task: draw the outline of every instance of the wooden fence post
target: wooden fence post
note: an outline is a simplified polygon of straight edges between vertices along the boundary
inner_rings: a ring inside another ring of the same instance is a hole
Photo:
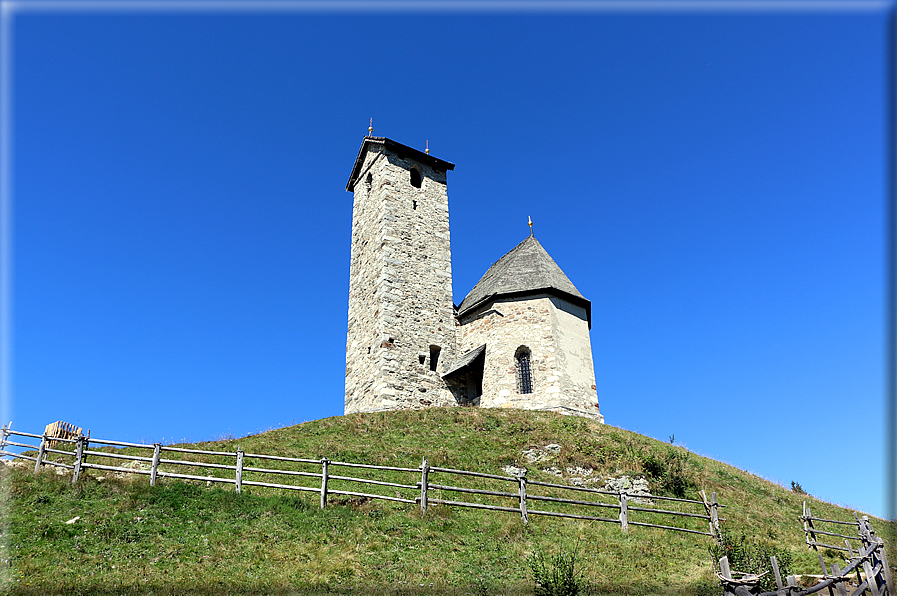
[[[523,523],[528,525],[528,517],[526,495],[526,486],[527,482],[526,477],[527,470],[523,469],[518,475],[519,487],[520,509]]]
[[[715,534],[718,538],[721,536],[720,531],[718,511],[719,506],[715,492],[711,492],[711,501],[710,505],[711,511],[711,522],[713,526]]]
[[[895,588],[891,571],[886,555],[884,543],[882,539],[878,538],[879,547],[877,551],[881,564],[889,596],[895,596]]]
[[[150,480],[150,486],[155,486],[156,481],[161,450],[161,443],[155,443],[154,448]]]
[[[814,533],[815,528],[812,521],[812,514],[810,509],[806,505],[806,501],[803,501],[803,511],[804,527],[808,546],[819,552],[817,545],[818,538],[815,532]],[[810,538],[812,535],[812,543]],[[821,561],[821,554],[820,559]]]
[[[728,556],[724,556],[719,559],[720,575],[724,578],[728,579],[732,579],[729,565]]]
[[[8,434],[8,430],[5,424],[2,428],[2,436],[0,436],[0,452],[5,450]]]
[[[856,578],[856,582],[858,586],[863,583],[862,582],[861,569],[861,565],[857,565],[855,568]],[[858,558],[863,549],[859,548],[855,556],[852,549],[850,550],[851,556],[851,562],[854,558]],[[849,547],[849,541],[845,540],[848,544]]]
[[[776,583],[777,589],[777,596],[785,596],[787,593],[784,588],[781,576],[776,557],[774,556],[770,556],[770,561],[771,565],[774,575]]]
[[[847,590],[843,583],[840,579],[835,582],[836,591],[837,589],[838,596],[848,596]],[[842,574],[839,565],[836,563],[832,563],[831,568],[832,575],[836,577],[840,578]]]
[[[241,494],[242,483],[243,461],[244,453],[241,447],[238,447],[236,455],[236,464],[235,487],[235,491],[237,494]]]
[[[868,588],[871,592],[873,596],[882,596],[878,588],[878,584],[876,576],[873,575],[873,570],[871,565],[868,560],[864,560],[862,564],[863,569],[865,574],[866,581],[868,582]]]
[[[726,580],[731,580],[732,578],[727,555],[719,559],[720,576],[724,579],[723,583],[724,596],[730,596],[732,593],[729,588],[729,583],[725,581]]]
[[[420,503],[421,515],[425,515],[427,510],[428,503],[427,499],[428,487],[428,476],[430,468],[429,464],[425,457],[422,460],[421,469],[422,473],[421,478],[421,492]]]
[[[320,496],[320,508],[323,509],[326,507],[327,497],[327,487],[329,475],[328,472],[328,468],[329,460],[325,457],[321,459],[322,469],[322,478]]]
[[[43,462],[42,462],[44,455],[48,439],[46,433],[42,437],[34,469],[34,474],[38,473]]]
[[[874,529],[869,521],[868,516],[863,515],[858,522],[859,530],[859,534],[861,538],[863,546],[866,548],[877,543],[877,540]]]
[[[75,460],[73,468],[73,473],[72,484],[75,485],[78,481],[80,474],[83,458],[85,438],[84,436],[77,437]]]
[[[708,516],[708,518],[712,517],[710,508],[709,504],[707,500],[705,491],[702,489],[698,493],[701,498],[703,505]],[[711,536],[715,538],[719,538],[718,537],[713,526],[712,519],[708,519],[709,531]]]
[[[621,531],[628,534],[628,509],[627,496],[625,492],[621,491],[619,494],[620,511],[619,516],[619,520],[621,524]]]

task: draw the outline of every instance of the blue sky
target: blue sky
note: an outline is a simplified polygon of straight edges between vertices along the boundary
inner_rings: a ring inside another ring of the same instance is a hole
[[[457,164],[449,178],[455,303],[459,303],[489,266],[526,236],[531,215],[536,237],[593,305],[592,343],[600,405],[608,423],[680,445],[782,483],[798,482],[812,495],[884,516],[885,179],[884,5],[860,11],[682,11],[522,10],[394,10],[378,3],[362,11],[227,11],[31,10],[25,1],[12,22],[12,370],[5,420],[30,433],[59,418],[90,429],[94,437],[149,442],[238,436],[342,413],[352,195],[344,187],[371,117],[375,133]]]

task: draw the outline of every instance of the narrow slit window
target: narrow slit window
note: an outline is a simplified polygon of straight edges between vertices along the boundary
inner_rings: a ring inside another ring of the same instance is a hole
[[[515,353],[516,368],[517,376],[518,392],[522,394],[531,394],[533,390],[531,367],[531,357],[530,350],[522,345]]]
[[[410,179],[411,185],[417,188],[421,188],[422,183],[422,179],[420,171],[416,168],[412,168],[410,171]]]
[[[419,356],[419,364],[422,365],[425,363],[426,356],[422,354],[420,355]]]
[[[438,360],[441,349],[440,347],[435,345],[430,345],[430,371],[437,371]]]
[[[412,200],[412,206],[413,210],[416,210],[417,208],[417,202],[416,200]]]

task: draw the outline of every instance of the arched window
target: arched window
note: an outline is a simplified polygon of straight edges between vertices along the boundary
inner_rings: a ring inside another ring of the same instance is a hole
[[[533,392],[533,386],[531,368],[531,354],[529,348],[522,346],[517,349],[515,356],[515,360],[518,392],[522,394],[529,394]]]
[[[421,173],[416,167],[412,167],[410,171],[410,179],[411,185],[417,188],[421,188],[422,180]]]

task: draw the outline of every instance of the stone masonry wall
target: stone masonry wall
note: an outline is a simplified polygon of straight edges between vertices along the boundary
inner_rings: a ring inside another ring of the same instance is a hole
[[[450,239],[446,173],[386,151],[378,152],[375,144],[365,155],[360,177],[354,188],[354,196],[347,341],[345,413],[365,411],[451,405],[456,403],[439,375],[455,358],[455,330],[452,299]],[[412,186],[410,172],[413,166],[422,174],[421,188]],[[436,371],[431,370],[431,345],[440,347]]]
[[[486,343],[486,350],[481,407],[504,407],[549,410],[604,420],[598,409],[585,311],[553,296],[542,294],[523,298],[504,298],[487,305],[463,319],[458,329],[460,354]],[[515,354],[520,345],[530,349],[533,390],[531,394],[520,394],[517,384]]]

